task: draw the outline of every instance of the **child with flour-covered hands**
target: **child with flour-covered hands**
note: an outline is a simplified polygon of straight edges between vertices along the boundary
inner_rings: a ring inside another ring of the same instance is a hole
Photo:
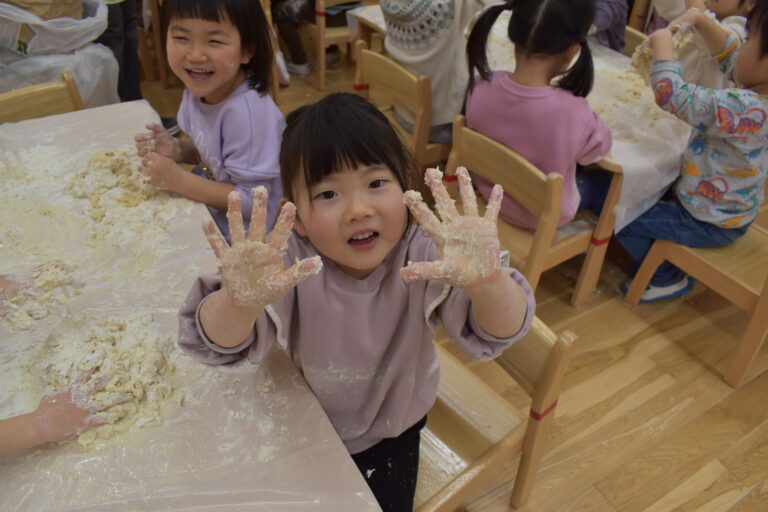
[[[228,195],[233,189],[240,193],[246,219],[250,219],[251,200],[250,189],[260,185],[266,187],[270,193],[268,216],[271,225],[277,215],[281,195],[278,158],[281,137],[285,122],[283,116],[267,92],[274,55],[270,29],[260,3],[249,0],[165,0],[162,8],[169,66],[185,87],[177,118],[185,136],[174,140],[159,124],[147,125],[148,131],[135,136],[138,155],[143,159],[138,170],[146,176],[149,184],[207,205],[220,230],[227,236],[226,208]],[[187,172],[179,163],[199,164],[192,173]]]
[[[231,197],[229,217],[233,245],[227,246],[210,224],[204,228],[219,261],[220,275],[199,277],[180,312],[180,347],[207,364],[257,364],[276,342],[293,358],[384,510],[411,510],[418,468],[419,434],[436,396],[439,377],[438,359],[431,339],[438,324],[474,359],[492,359],[527,331],[535,310],[534,297],[522,274],[500,265],[496,219],[502,191],[497,187],[485,216],[478,216],[468,174],[462,168],[458,173],[465,212],[459,214],[442,184],[440,171],[428,170],[427,181],[438,203],[436,216],[412,189],[413,162],[384,115],[357,95],[337,93],[289,114],[281,148],[282,183],[287,199],[271,236],[267,237],[264,220],[265,191],[255,191],[250,232],[244,233],[237,196]],[[411,214],[422,224],[423,228],[412,223]]]

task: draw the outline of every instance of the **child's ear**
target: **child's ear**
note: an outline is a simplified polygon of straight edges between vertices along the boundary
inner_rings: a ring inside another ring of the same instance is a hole
[[[243,49],[241,53],[241,59],[240,63],[243,64],[247,64],[254,56],[254,52],[252,51],[247,51]]]

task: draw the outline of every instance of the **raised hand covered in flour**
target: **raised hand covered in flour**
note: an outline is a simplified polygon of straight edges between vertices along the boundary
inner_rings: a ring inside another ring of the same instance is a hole
[[[261,309],[280,299],[302,281],[320,271],[323,265],[319,256],[303,259],[286,268],[284,261],[284,255],[295,217],[296,207],[291,201],[284,204],[268,241],[266,236],[267,192],[263,186],[252,189],[254,199],[249,233],[245,232],[241,209],[241,199],[238,191],[229,193],[227,216],[232,243],[229,247],[211,220],[202,225],[207,238],[216,255],[224,289],[235,306]]]
[[[426,206],[419,193],[411,190],[404,193],[404,201],[414,216],[437,245],[439,258],[431,262],[411,262],[400,271],[405,282],[434,279],[454,286],[464,288],[485,283],[493,277],[501,267],[499,256],[499,242],[496,222],[503,194],[502,188],[498,185],[494,186],[485,214],[480,217],[476,199],[467,170],[461,167],[456,170],[464,214],[459,212],[442,182],[442,173],[435,169],[427,169],[425,179],[435,198],[436,209],[440,219]]]

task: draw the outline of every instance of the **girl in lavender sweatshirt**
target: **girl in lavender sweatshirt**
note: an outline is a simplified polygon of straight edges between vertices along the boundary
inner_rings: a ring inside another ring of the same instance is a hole
[[[172,70],[185,86],[177,117],[179,125],[186,135],[177,140],[156,124],[147,126],[150,132],[136,135],[137,152],[143,158],[139,170],[146,175],[150,184],[207,205],[220,230],[227,235],[226,211],[228,194],[234,190],[240,193],[246,220],[250,218],[252,188],[261,185],[269,191],[271,200],[267,210],[270,223],[276,218],[281,194],[278,158],[281,137],[285,122],[282,114],[267,93],[273,57],[270,28],[259,2],[251,0],[164,0],[163,5],[164,30],[167,36],[167,59]],[[182,163],[199,165],[192,174],[181,167]]]
[[[229,220],[233,245],[227,245],[210,222],[203,228],[219,262],[219,275],[199,277],[181,310],[179,343],[184,350],[207,364],[258,364],[275,342],[287,351],[306,379],[384,510],[412,510],[418,466],[419,432],[436,397],[440,372],[432,339],[438,324],[474,359],[492,359],[527,331],[535,310],[534,297],[522,274],[500,265],[496,221],[502,194],[497,186],[484,217],[479,217],[469,177],[464,168],[457,171],[466,214],[458,214],[441,181],[441,172],[429,169],[425,178],[436,198],[439,220],[411,188],[412,161],[387,120],[373,105],[355,95],[338,92],[288,115],[280,158],[286,202],[269,237],[265,238],[266,190],[255,189],[250,232],[243,228],[239,194],[229,196]]]

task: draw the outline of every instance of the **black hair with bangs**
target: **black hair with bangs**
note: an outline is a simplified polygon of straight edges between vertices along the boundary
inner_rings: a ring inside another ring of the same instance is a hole
[[[225,19],[232,23],[239,32],[242,52],[250,52],[254,55],[249,62],[241,65],[246,77],[249,87],[263,94],[267,92],[270,80],[273,58],[273,47],[268,24],[260,2],[256,0],[164,0],[162,7],[162,33],[167,35],[170,22],[175,19],[201,19],[214,22],[220,22]]]
[[[358,95],[349,93],[331,93],[315,103],[298,108],[287,116],[279,157],[283,190],[288,200],[295,202],[296,181],[301,179],[308,190],[328,176],[340,172],[346,167],[368,166],[376,164],[386,165],[396,177],[403,191],[409,190],[413,185],[414,164],[410,153],[403,145],[387,118],[373,105]]]
[[[760,46],[760,59],[768,55],[768,0],[757,0],[756,4],[748,17],[746,28],[749,37],[758,37]]]

